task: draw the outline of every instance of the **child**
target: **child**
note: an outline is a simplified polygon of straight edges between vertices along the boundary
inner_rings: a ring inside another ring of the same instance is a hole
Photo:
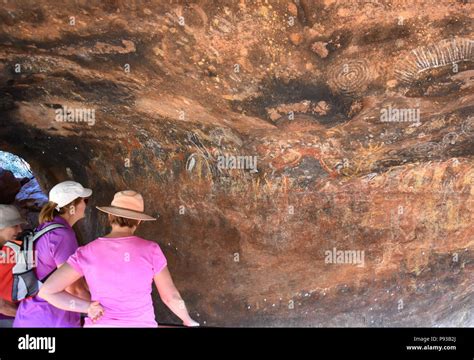
[[[0,252],[7,241],[14,241],[19,234],[21,233],[22,229],[20,225],[26,223],[14,205],[2,205],[0,207]],[[0,299],[0,328],[5,327],[12,327],[13,321],[17,311],[17,304],[10,302],[6,300]]]

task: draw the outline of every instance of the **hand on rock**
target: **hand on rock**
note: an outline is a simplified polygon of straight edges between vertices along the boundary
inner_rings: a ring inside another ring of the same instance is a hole
[[[189,321],[184,321],[183,324],[184,326],[191,327],[199,327],[200,325],[200,324],[192,319],[187,320]]]

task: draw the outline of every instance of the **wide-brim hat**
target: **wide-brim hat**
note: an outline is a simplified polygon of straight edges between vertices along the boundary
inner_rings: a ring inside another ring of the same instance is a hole
[[[97,209],[103,212],[120,217],[129,219],[147,221],[152,221],[157,219],[153,217],[144,213],[144,201],[142,195],[135,191],[131,190],[124,190],[126,191],[121,191],[115,194],[112,202],[110,206],[97,206]]]

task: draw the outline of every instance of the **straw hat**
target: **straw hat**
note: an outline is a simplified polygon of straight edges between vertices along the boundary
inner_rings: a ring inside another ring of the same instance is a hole
[[[150,221],[157,219],[144,213],[144,201],[142,195],[135,191],[131,190],[125,190],[117,193],[114,196],[111,206],[97,206],[97,209],[103,212],[113,215],[125,218],[137,220]]]

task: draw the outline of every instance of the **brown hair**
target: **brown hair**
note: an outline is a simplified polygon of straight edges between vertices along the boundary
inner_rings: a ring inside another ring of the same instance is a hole
[[[108,213],[108,217],[110,225],[116,224],[122,227],[127,227],[131,228],[138,225],[140,221],[138,220],[126,218],[121,217],[109,214]]]
[[[82,199],[83,198],[77,198],[70,203],[66,205],[59,210],[60,211],[56,210],[57,203],[50,201],[43,206],[39,215],[39,224],[43,224],[43,223],[52,221],[53,220],[55,216],[65,214],[69,207],[73,205],[78,205]]]

